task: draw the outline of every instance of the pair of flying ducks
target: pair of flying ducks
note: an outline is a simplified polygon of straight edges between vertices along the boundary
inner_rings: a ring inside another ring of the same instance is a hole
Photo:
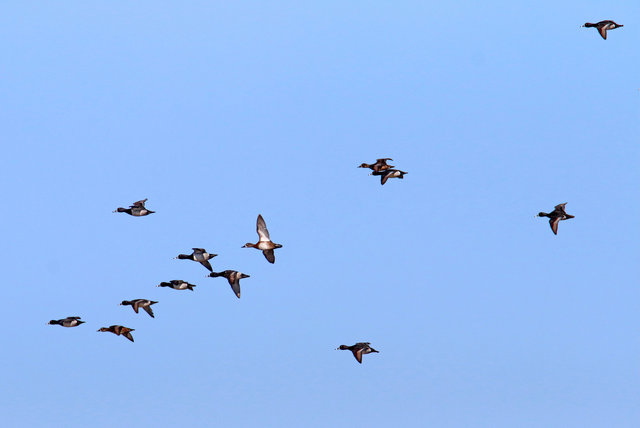
[[[247,243],[241,248],[255,248],[261,250],[269,263],[275,263],[275,256],[274,249],[282,248],[282,245],[272,242],[265,222],[262,216],[258,214],[257,223],[257,232],[259,236],[259,241],[255,244],[251,243]],[[213,272],[209,260],[218,255],[209,253],[204,248],[192,248],[192,254],[181,254],[176,257],[176,259],[185,259],[199,262],[200,263],[211,272]]]
[[[381,176],[381,185],[385,184],[389,178],[398,178],[403,179],[406,172],[400,170],[392,169],[396,167],[387,164],[387,160],[394,160],[390,158],[380,158],[382,159],[377,159],[375,163],[373,164],[362,163],[358,168],[370,168],[373,172],[369,175]]]
[[[111,332],[117,335],[122,335],[132,342],[135,342],[130,332],[136,330],[120,325],[113,325],[109,327],[103,327],[96,331],[101,332]],[[85,322],[80,320],[81,317],[74,316],[58,320],[52,320],[47,324],[54,325],[60,325],[64,327],[76,327]]]
[[[139,313],[139,309],[142,308],[154,319],[154,315],[150,305],[152,305],[159,302],[145,299],[135,299],[131,301],[124,300],[119,304],[125,306],[130,305],[136,313]],[[131,332],[136,330],[121,325],[112,325],[108,327],[103,327],[96,331],[101,332],[110,332],[119,336],[123,336],[132,342],[134,342],[133,335],[132,337]],[[81,321],[81,317],[77,316],[73,316],[57,320],[51,320],[47,323],[50,325],[58,325],[69,328],[79,326],[86,321]]]
[[[240,299],[241,292],[239,283],[241,279],[250,277],[251,276],[234,270],[226,270],[221,272],[212,272],[206,277],[223,277],[227,279],[235,295]],[[172,280],[169,282],[161,282],[157,287],[168,287],[177,290],[194,290],[195,285],[182,280]]]
[[[559,221],[575,218],[575,216],[567,214],[565,210],[566,203],[562,203],[555,206],[553,211],[549,213],[541,212],[537,213],[537,217],[548,217],[551,229],[556,236],[557,234]]]

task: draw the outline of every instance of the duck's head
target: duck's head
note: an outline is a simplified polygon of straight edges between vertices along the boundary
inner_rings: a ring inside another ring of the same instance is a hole
[[[254,248],[255,246],[255,244],[251,243],[247,243],[241,248]]]
[[[369,168],[369,164],[363,163],[362,164],[357,167],[359,168]]]
[[[124,300],[119,304],[122,305],[129,305],[132,303],[129,301]]]
[[[538,217],[543,217],[547,216],[547,213],[541,212],[540,212],[535,216]]]
[[[48,325],[56,325],[61,323],[57,320],[50,320],[48,323]]]
[[[347,350],[348,348],[349,347],[345,345],[341,345],[337,348],[335,349],[338,350]]]
[[[103,327],[98,330],[96,331],[99,332],[106,332],[110,331],[110,329],[106,327]]]

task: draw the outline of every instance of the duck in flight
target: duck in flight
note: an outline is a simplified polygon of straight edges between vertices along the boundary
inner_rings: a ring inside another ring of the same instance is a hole
[[[563,204],[556,205],[551,213],[539,212],[537,217],[548,217],[550,226],[554,234],[557,235],[558,225],[559,221],[563,220],[567,220],[576,217],[565,212],[565,207],[567,203],[561,203]]]
[[[403,179],[405,174],[409,174],[408,173],[403,171],[392,169],[386,169],[388,170],[378,172],[374,171],[371,175],[377,175],[381,176],[381,185],[385,184],[389,178],[398,178]]]
[[[144,199],[133,203],[129,208],[125,208],[119,207],[114,212],[124,212],[130,215],[135,216],[145,216],[156,212],[149,210],[145,207],[145,202],[149,199]]]
[[[85,322],[80,320],[82,318],[78,316],[73,316],[71,317],[67,317],[63,319],[55,320],[51,320],[47,323],[50,325],[60,325],[64,327],[76,327]]]
[[[174,259],[186,259],[196,261],[200,263],[207,269],[212,272],[212,268],[209,262],[209,260],[217,256],[217,254],[212,254],[208,253],[205,249],[201,248],[192,248],[193,251],[191,255],[180,254]]]
[[[241,291],[240,290],[240,279],[247,278],[251,276],[240,272],[232,270],[226,270],[222,272],[213,272],[208,275],[208,277],[221,277],[219,276],[225,277],[228,281],[233,291],[238,298],[240,298]]]
[[[612,30],[623,26],[624,25],[618,24],[611,20],[604,20],[597,23],[585,23],[582,27],[592,28],[596,28],[603,39],[607,40],[607,30]]]
[[[113,333],[117,335],[122,335],[132,342],[134,342],[134,340],[130,332],[136,330],[120,325],[112,325],[109,327],[103,327],[96,331],[101,332],[109,332]]]
[[[375,172],[380,172],[389,169],[394,168],[394,166],[388,165],[386,161],[390,160],[394,160],[390,158],[379,158],[381,159],[377,159],[375,163],[373,164],[362,163],[358,168],[368,168],[374,171]]]
[[[257,232],[259,236],[259,240],[257,244],[247,243],[241,248],[255,248],[263,251],[265,257],[271,264],[275,263],[275,258],[274,249],[281,248],[282,246],[281,244],[277,244],[272,242],[270,238],[269,232],[267,228],[264,220],[262,216],[258,214],[257,223]]]
[[[145,299],[135,299],[131,301],[124,300],[119,304],[124,306],[131,305],[135,313],[139,313],[140,308],[144,309],[152,318],[155,318],[152,310],[151,305],[158,303],[157,301],[152,301]]]
[[[156,287],[169,287],[176,290],[184,290],[188,289],[194,292],[194,288],[196,285],[188,283],[188,282],[181,280],[172,280],[169,282],[162,282]]]
[[[380,352],[370,347],[370,342],[360,342],[350,346],[345,345],[341,345],[335,350],[350,350],[353,354],[356,360],[361,364],[362,362],[362,358],[363,354],[376,353]]]

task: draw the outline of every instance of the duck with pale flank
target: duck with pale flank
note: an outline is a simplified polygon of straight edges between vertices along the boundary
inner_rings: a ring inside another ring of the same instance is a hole
[[[134,342],[133,336],[129,333],[136,330],[120,325],[112,325],[108,327],[103,327],[96,331],[101,332],[109,332],[113,333],[117,335],[122,335],[132,342]]]
[[[228,281],[233,291],[239,299],[240,298],[241,292],[239,283],[241,279],[250,277],[251,276],[237,271],[231,270],[226,270],[222,272],[213,272],[208,275],[208,277],[225,277]]]
[[[47,325],[59,325],[65,327],[76,327],[83,323],[85,323],[85,321],[80,321],[81,317],[77,316],[73,316],[71,317],[67,317],[63,319],[55,320],[50,320]]]
[[[388,165],[387,162],[389,160],[394,160],[390,158],[379,158],[381,159],[377,159],[375,163],[373,164],[362,163],[358,168],[368,168],[374,171],[375,172],[380,172],[389,169],[394,168],[394,166]]]
[[[557,235],[558,225],[559,221],[564,220],[575,218],[575,216],[567,214],[565,211],[565,207],[567,203],[561,203],[563,204],[556,205],[551,213],[539,212],[536,217],[548,217],[551,229],[555,235]]]
[[[581,27],[592,28],[596,28],[603,39],[607,40],[607,31],[615,29],[625,25],[618,24],[611,20],[604,20],[597,23],[586,23]]]
[[[207,269],[212,272],[212,268],[209,262],[209,260],[217,256],[217,254],[211,254],[207,252],[204,248],[192,248],[193,252],[189,255],[184,254],[180,254],[173,259],[185,259],[199,262],[201,264]]]
[[[272,242],[264,220],[262,216],[258,214],[257,223],[257,232],[259,236],[259,241],[255,244],[251,243],[247,243],[241,248],[254,248],[258,249],[262,251],[266,259],[271,263],[275,263],[275,258],[274,249],[281,248],[282,246],[281,244],[277,244]]]
[[[133,216],[145,216],[156,212],[150,210],[145,207],[145,202],[149,199],[144,199],[139,201],[135,202],[128,208],[124,208],[120,207],[113,211],[118,213],[123,212]]]
[[[126,306],[128,305],[132,307],[135,313],[139,313],[140,308],[144,309],[152,318],[155,318],[151,305],[158,303],[157,301],[153,301],[145,299],[135,299],[131,301],[125,300],[120,303],[120,305]]]
[[[405,174],[409,174],[408,173],[403,171],[393,169],[389,169],[384,171],[378,172],[374,171],[371,175],[381,176],[381,185],[385,184],[389,178],[396,178],[403,179]]]
[[[194,288],[196,285],[188,283],[188,282],[181,280],[172,280],[169,282],[162,282],[156,287],[168,287],[177,290],[184,290],[188,289],[194,292]]]
[[[356,360],[360,363],[362,363],[362,358],[363,354],[376,353],[380,352],[370,347],[370,342],[360,342],[350,346],[345,345],[341,345],[335,350],[350,350],[353,354]]]

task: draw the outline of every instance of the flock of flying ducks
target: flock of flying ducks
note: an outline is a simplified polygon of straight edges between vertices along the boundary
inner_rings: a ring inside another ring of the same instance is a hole
[[[210,272],[208,277],[222,277],[226,278],[236,296],[240,299],[240,280],[251,276],[235,270],[225,270],[221,272],[214,272],[209,261],[218,255],[207,252],[204,248],[193,248],[192,254],[179,254],[175,259],[190,260],[200,263]],[[274,243],[271,239],[263,217],[258,214],[257,223],[257,231],[259,238],[257,243],[247,243],[241,248],[254,248],[262,251],[264,256],[270,264],[275,263],[275,249],[282,248],[281,244]],[[368,175],[381,176],[381,186],[386,183],[389,178],[398,178],[403,179],[407,172],[395,169],[386,163],[392,158],[379,158],[372,164],[363,163],[357,168],[368,168],[373,171]],[[557,235],[559,222],[576,217],[565,212],[566,203],[555,205],[554,210],[549,213],[539,212],[535,217],[547,217],[553,234]],[[360,364],[364,354],[376,353],[380,352],[370,346],[370,342],[359,342],[351,346],[341,345],[335,350],[350,350],[355,358]],[[145,208],[147,198],[133,203],[129,208],[118,207],[114,212],[125,213],[135,217],[142,217],[156,212]],[[159,302],[145,299],[123,300],[119,305],[130,306],[137,314],[141,308],[154,318],[154,314],[151,306]],[[581,27],[596,28],[603,39],[607,40],[607,31],[624,26],[609,20],[604,20],[597,23],[586,23]],[[123,336],[134,343],[131,333],[134,329],[120,325],[112,325],[108,327],[101,327],[97,332],[108,332]],[[73,316],[49,321],[48,325],[59,325],[65,327],[76,327],[84,323],[79,316]],[[156,287],[167,287],[177,290],[194,290],[195,285],[182,280],[172,280],[168,282],[162,282]]]
[[[235,295],[240,299],[240,280],[251,276],[235,270],[225,270],[221,272],[214,272],[209,261],[218,255],[207,252],[204,248],[193,248],[191,254],[180,254],[174,259],[190,260],[198,262],[210,272],[208,277],[223,277],[227,279]],[[242,248],[255,248],[261,250],[269,263],[275,263],[275,255],[274,250],[283,246],[271,241],[268,229],[262,216],[258,214],[257,223],[257,231],[259,238],[258,243],[246,243]],[[143,217],[156,212],[146,208],[145,204],[148,199],[144,199],[133,203],[129,208],[118,207],[114,212],[128,214],[135,217]],[[151,306],[159,302],[146,299],[136,299],[132,300],[123,300],[119,305],[126,306],[131,306],[135,313],[139,313],[140,308],[146,311],[153,319],[155,317]],[[122,335],[129,340],[135,342],[131,333],[134,329],[120,325],[112,325],[108,327],[101,327],[97,332],[110,332],[118,335]],[[168,282],[162,282],[156,287],[167,287],[177,290],[194,290],[195,285],[182,280],[172,280]],[[48,325],[59,325],[65,327],[76,327],[84,323],[78,315],[67,318],[49,321]]]

